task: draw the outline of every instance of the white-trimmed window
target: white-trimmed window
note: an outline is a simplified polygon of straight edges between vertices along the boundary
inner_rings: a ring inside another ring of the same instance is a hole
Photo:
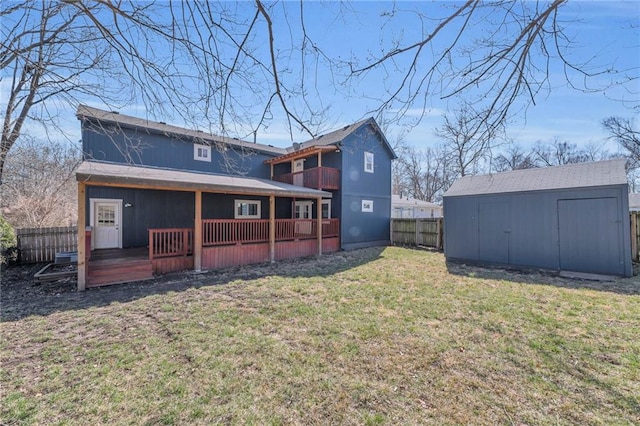
[[[261,202],[257,200],[235,200],[234,203],[235,206],[234,211],[234,219],[261,219]]]
[[[362,200],[362,212],[373,212],[373,200]]]
[[[327,199],[328,200],[322,200],[321,210],[322,218],[323,219],[330,219],[331,217],[331,200]]]
[[[364,152],[364,171],[368,173],[374,173],[374,154],[370,152]]]
[[[206,145],[196,144],[194,144],[194,159],[200,161],[212,162],[211,161],[211,147]]]

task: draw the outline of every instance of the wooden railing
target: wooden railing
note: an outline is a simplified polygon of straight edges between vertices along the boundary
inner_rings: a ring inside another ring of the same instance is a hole
[[[269,220],[265,219],[253,220],[215,219],[204,219],[202,228],[203,236],[202,241],[203,247],[223,245],[257,243],[269,243]],[[169,229],[149,229],[149,253],[150,259],[191,255],[193,251],[193,228],[171,228]],[[275,241],[281,241],[307,239],[315,239],[317,235],[317,219],[276,219],[275,224]],[[337,237],[339,233],[339,219],[322,219],[322,237]]]
[[[276,241],[300,239],[315,239],[317,235],[317,219],[276,219],[276,233],[275,237]],[[339,219],[322,219],[322,237],[334,237],[339,235]]]
[[[245,219],[241,220],[225,219],[205,219],[203,222],[203,246],[209,246],[231,244],[246,243],[269,242],[269,220],[259,219]]]
[[[321,189],[338,190],[340,187],[340,173],[338,169],[326,167],[316,167],[294,173],[290,173],[274,176],[273,180],[294,185],[317,189]]]
[[[339,236],[339,231],[340,227],[339,223],[339,219],[322,219],[322,237],[335,237]]]
[[[164,257],[181,256],[191,255],[193,251],[193,229],[189,228],[168,228],[164,229],[149,229],[149,258],[152,259]]]

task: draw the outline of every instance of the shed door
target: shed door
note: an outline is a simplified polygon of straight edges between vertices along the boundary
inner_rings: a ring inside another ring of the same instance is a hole
[[[592,199],[558,200],[558,211],[560,270],[606,274],[624,274],[624,264],[621,254],[621,241],[623,234],[623,225],[617,214],[617,198],[596,198]]]
[[[508,205],[504,202],[486,202],[479,204],[479,233],[478,237],[479,255],[479,260],[504,264],[509,264],[509,233],[510,235],[509,222]]]

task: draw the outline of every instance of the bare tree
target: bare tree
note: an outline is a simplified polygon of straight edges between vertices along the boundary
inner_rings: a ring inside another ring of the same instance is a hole
[[[537,167],[533,153],[524,151],[522,147],[516,144],[512,143],[507,146],[505,151],[492,159],[492,167],[495,172],[500,172],[533,168]]]
[[[413,20],[413,27],[423,30],[400,35],[390,43],[381,40],[382,49],[372,52],[364,60],[356,58],[348,62],[350,69],[349,78],[353,81],[366,77],[376,70],[393,71],[398,78],[385,84],[386,92],[377,98],[380,108],[401,117],[408,112],[419,110],[428,111],[430,98],[454,99],[461,96],[478,111],[482,120],[487,123],[482,132],[489,132],[503,125],[508,118],[536,101],[538,95],[551,93],[552,87],[552,70],[562,69],[568,85],[582,91],[599,91],[611,86],[628,84],[638,80],[637,69],[615,69],[608,63],[597,64],[597,54],[582,62],[574,61],[570,53],[575,47],[574,41],[565,31],[574,21],[561,17],[568,0],[555,0],[547,2],[534,2],[505,0],[485,1],[468,0],[451,6],[447,12],[438,16],[420,9],[404,8],[401,3],[395,3],[385,15],[390,22],[403,16],[406,21]],[[481,36],[467,37],[476,28],[483,28]],[[607,80],[597,80],[601,75],[607,75]]]
[[[28,119],[43,122],[48,129],[59,124],[59,110],[82,103],[97,102],[115,110],[127,105],[141,105],[151,119],[170,117],[192,127],[246,139],[267,126],[275,116],[284,117],[291,135],[298,130],[314,136],[334,124],[328,122],[325,92],[364,96],[357,87],[375,71],[386,77],[390,72],[401,78],[382,81],[371,110],[379,117],[389,114],[399,119],[411,110],[427,110],[429,98],[464,99],[476,110],[474,120],[485,124],[474,129],[475,140],[488,139],[518,107],[534,102],[539,93],[550,90],[549,77],[554,62],[562,66],[571,86],[577,74],[587,83],[605,72],[613,85],[617,77],[631,84],[638,77],[623,70],[593,68],[592,64],[573,63],[567,54],[573,48],[563,29],[572,21],[561,18],[567,0],[555,0],[547,3],[504,0],[485,2],[470,0],[449,7],[439,16],[421,2],[404,10],[405,4],[395,2],[383,17],[391,22],[411,14],[419,31],[410,31],[407,36],[385,33],[382,23],[380,50],[373,51],[358,45],[348,59],[337,57],[310,32],[306,24],[309,15],[302,0],[294,7],[289,2],[213,2],[202,0],[183,2],[147,1],[143,2],[24,0],[6,0],[0,3],[0,70],[4,84],[8,85],[8,96],[2,102],[4,114],[0,154],[0,183],[7,153],[17,141]],[[346,19],[346,13],[357,13],[341,3],[324,8],[338,19]],[[480,37],[472,28],[481,26],[485,29]],[[590,90],[586,83],[577,88]]]
[[[536,162],[541,166],[553,166],[577,163],[592,161],[590,157],[585,151],[578,148],[576,144],[571,143],[567,141],[561,141],[557,138],[550,144],[545,144],[539,141],[536,144],[532,150],[532,154]]]
[[[402,193],[420,200],[435,202],[440,200],[442,195],[454,181],[456,176],[450,164],[450,157],[443,146],[429,147],[423,150],[404,143],[395,147],[398,158],[395,162],[393,171],[394,193],[398,194]]]
[[[0,183],[2,178],[6,156],[21,134],[27,120],[40,121],[48,130],[58,125],[59,109],[89,101],[96,101],[113,108],[134,103],[142,104],[150,117],[170,116],[194,127],[201,127],[224,135],[230,132],[242,137],[251,135],[279,109],[289,121],[290,130],[295,126],[314,136],[312,128],[322,119],[322,112],[307,104],[302,111],[295,110],[294,106],[306,99],[306,92],[296,76],[289,82],[279,68],[282,61],[277,55],[270,9],[259,0],[254,0],[254,14],[247,14],[247,4],[215,3],[202,0],[191,2],[139,2],[26,0],[20,1],[7,0],[1,3],[0,71],[8,83],[8,95],[3,102],[4,112],[0,156]],[[263,46],[262,40],[267,40],[266,51],[258,51],[256,45]]]
[[[26,227],[67,226],[77,221],[77,189],[74,178],[74,172],[80,160],[80,153],[78,147],[71,147],[67,144],[57,143],[44,145],[31,137],[23,137],[15,146],[6,161],[6,180],[0,188],[0,209],[3,215],[14,228]]]
[[[603,120],[602,125],[610,134],[611,139],[615,140],[624,151],[629,160],[631,168],[636,168],[640,166],[640,131],[635,127],[635,123],[633,119],[629,119],[618,117],[610,117]]]
[[[484,112],[479,113],[469,106],[465,105],[453,113],[453,115],[445,114],[443,125],[436,130],[436,136],[441,139],[451,159],[456,172],[463,177],[469,174],[477,173],[483,166],[482,162],[490,156],[492,148],[500,145],[503,134],[503,127],[492,127],[491,123],[486,121]]]

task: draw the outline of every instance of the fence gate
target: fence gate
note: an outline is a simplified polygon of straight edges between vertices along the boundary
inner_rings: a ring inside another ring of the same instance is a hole
[[[55,260],[55,253],[62,252],[77,251],[77,226],[70,226],[68,227],[38,228],[25,228],[16,230],[18,253],[18,261],[22,263],[30,263],[51,262]]]

